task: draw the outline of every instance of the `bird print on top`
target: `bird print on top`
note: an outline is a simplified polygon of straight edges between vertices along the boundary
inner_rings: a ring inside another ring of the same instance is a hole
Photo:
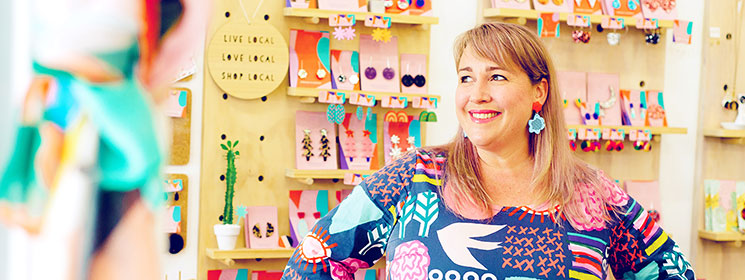
[[[320,220],[297,249],[284,271],[283,280],[316,280],[320,279],[351,280],[356,270],[371,267],[378,261],[385,261],[387,280],[429,280],[462,279],[497,280],[576,279],[583,280],[606,279],[612,271],[616,279],[670,279],[693,280],[695,276],[691,266],[675,243],[653,219],[649,217],[643,207],[603,174],[599,173],[603,185],[599,193],[585,186],[578,186],[579,199],[585,202],[587,213],[596,213],[598,207],[608,207],[616,213],[607,224],[591,216],[581,217],[574,223],[570,223],[565,216],[559,214],[559,207],[537,210],[526,206],[503,207],[489,220],[471,220],[457,216],[446,207],[439,192],[442,185],[446,154],[433,155],[422,150],[404,155],[362,181],[344,201]],[[601,205],[600,195],[610,198],[607,205]]]

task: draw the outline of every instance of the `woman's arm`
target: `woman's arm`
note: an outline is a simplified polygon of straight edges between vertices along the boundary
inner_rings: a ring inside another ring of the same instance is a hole
[[[319,220],[297,248],[284,271],[283,280],[300,279],[352,279],[357,269],[370,267],[384,255],[388,239],[397,219],[396,206],[405,199],[416,164],[416,154],[413,153],[387,165],[364,180],[360,185],[356,186],[351,194],[335,208]]]
[[[691,265],[687,260],[677,245],[649,215],[636,200],[630,198],[626,206],[622,207],[621,220],[611,228],[610,247],[608,260],[615,277],[619,279],[671,279],[692,280],[696,279]]]

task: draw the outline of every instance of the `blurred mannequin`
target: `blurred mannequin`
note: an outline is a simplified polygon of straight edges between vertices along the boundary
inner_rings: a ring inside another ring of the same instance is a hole
[[[165,148],[157,144],[162,142],[154,124],[153,107],[162,100],[179,67],[190,57],[198,43],[198,33],[204,29],[210,1],[188,0],[34,0],[32,8],[34,12],[32,52],[35,75],[24,101],[14,151],[0,179],[0,219],[8,224],[21,226],[35,236],[38,249],[31,274],[34,279],[160,279],[155,213],[162,198],[160,171]]]

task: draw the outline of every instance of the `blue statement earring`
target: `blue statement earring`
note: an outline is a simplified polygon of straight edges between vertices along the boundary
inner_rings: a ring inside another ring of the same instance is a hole
[[[533,117],[532,119],[528,121],[528,128],[530,133],[539,134],[544,128],[545,130],[545,120],[541,117],[539,113],[541,109],[542,105],[542,104],[538,102],[534,102],[533,105]]]

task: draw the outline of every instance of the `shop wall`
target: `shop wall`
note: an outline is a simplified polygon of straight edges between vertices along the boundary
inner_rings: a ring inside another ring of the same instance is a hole
[[[677,8],[679,18],[693,22],[692,45],[676,44],[672,42],[672,28],[666,34],[666,57],[664,85],[666,112],[670,127],[684,127],[688,129],[688,134],[674,134],[664,135],[657,146],[660,150],[659,181],[662,207],[660,211],[665,220],[664,228],[678,244],[686,256],[693,262],[695,258],[692,241],[698,239],[694,220],[695,214],[693,208],[694,191],[697,186],[695,181],[697,154],[697,143],[700,139],[699,112],[698,102],[701,88],[702,58],[704,9],[705,1],[679,1]]]
[[[164,174],[186,174],[188,178],[188,210],[186,220],[187,224],[186,233],[187,231],[186,243],[182,251],[174,255],[167,252],[167,240],[163,240],[165,244],[161,250],[162,271],[164,276],[160,279],[184,280],[197,278],[197,263],[199,235],[198,237],[199,219],[200,177],[200,171],[202,140],[203,95],[204,67],[204,30],[194,30],[200,33],[199,47],[195,52],[194,56],[197,72],[188,80],[175,83],[174,87],[190,89],[192,93],[190,147],[190,158],[186,165],[175,166],[169,165],[164,168]]]

